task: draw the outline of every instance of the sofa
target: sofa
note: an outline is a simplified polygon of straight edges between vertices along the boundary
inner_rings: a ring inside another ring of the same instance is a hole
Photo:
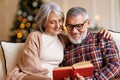
[[[2,41],[0,43],[1,43],[0,46],[0,80],[4,80],[4,76],[7,74],[15,67],[17,60],[19,57],[24,45],[24,43],[15,43]],[[119,50],[119,55],[120,53],[120,33],[119,32],[109,31],[112,35],[113,36],[113,40],[114,40]]]

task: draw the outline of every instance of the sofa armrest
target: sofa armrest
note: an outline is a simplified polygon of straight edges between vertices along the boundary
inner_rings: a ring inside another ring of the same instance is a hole
[[[2,51],[1,48],[1,44],[0,46],[0,80],[4,80],[5,72],[5,64]]]

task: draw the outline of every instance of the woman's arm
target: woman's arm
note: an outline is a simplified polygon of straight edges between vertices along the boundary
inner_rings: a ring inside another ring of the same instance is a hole
[[[111,34],[108,30],[104,29],[103,28],[100,32],[100,34],[103,34],[105,38],[106,37],[108,39],[112,39],[113,38]]]
[[[26,40],[24,49],[22,55],[18,61],[18,66],[19,66],[21,71],[27,74],[30,74],[36,76],[40,76],[41,75],[42,76],[48,73],[47,69],[43,69],[41,66],[40,61],[40,48],[41,42],[40,44],[41,40],[41,38],[40,34],[41,36],[40,32],[32,32],[32,34],[31,32],[27,38],[27,40]]]

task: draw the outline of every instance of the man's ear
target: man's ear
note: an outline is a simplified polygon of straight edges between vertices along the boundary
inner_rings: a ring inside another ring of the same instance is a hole
[[[87,23],[88,29],[90,26],[91,20],[89,19],[88,18]]]

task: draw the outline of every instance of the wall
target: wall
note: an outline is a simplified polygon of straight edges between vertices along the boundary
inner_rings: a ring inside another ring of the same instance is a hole
[[[96,22],[99,25],[97,26],[103,27],[107,29],[111,29],[116,31],[120,31],[120,0],[43,0],[43,2],[53,2],[57,3],[61,7],[65,14],[66,14],[67,10],[72,7],[75,6],[79,6],[83,7],[87,9],[89,15],[92,22],[91,26],[94,26]],[[12,27],[12,23],[14,18],[15,13],[16,15],[17,5],[19,0],[0,0],[0,16],[1,14],[0,22],[1,26],[0,24],[0,40],[8,40],[9,38],[10,28]],[[100,19],[98,20],[95,19],[95,16],[98,15],[100,16]]]
[[[70,8],[74,6],[80,6],[86,8],[86,9],[88,12],[90,18],[92,22],[91,25],[92,27],[96,24],[100,27],[108,29],[111,29],[116,31],[120,31],[120,0],[74,0],[76,1],[72,0],[63,0],[59,1],[59,0],[58,1],[54,0],[42,0],[45,2],[54,2],[60,5],[65,13],[66,13],[66,11]],[[97,15],[100,16],[100,19],[98,20],[95,19],[96,14]]]
[[[12,24],[14,17],[15,14],[17,9],[17,5],[19,0],[0,0],[0,40],[8,40],[9,36],[9,32],[11,27],[12,27]]]

